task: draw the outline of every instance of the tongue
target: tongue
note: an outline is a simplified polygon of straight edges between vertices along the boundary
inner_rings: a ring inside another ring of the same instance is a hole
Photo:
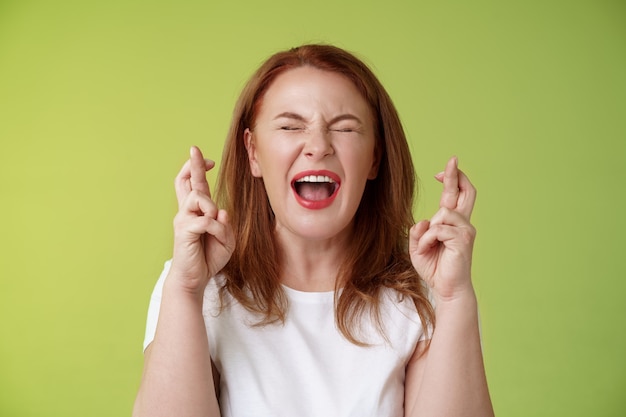
[[[300,196],[305,199],[311,201],[316,201],[323,200],[327,198],[331,195],[331,184],[325,183],[299,183],[297,191]]]

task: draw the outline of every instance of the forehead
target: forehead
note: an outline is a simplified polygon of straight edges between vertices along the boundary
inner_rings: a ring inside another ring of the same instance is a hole
[[[352,81],[347,77],[338,73],[319,69],[309,66],[304,66],[288,70],[277,76],[263,96],[258,109],[257,117],[265,117],[270,116],[274,113],[288,111],[300,113],[304,115],[321,113],[322,115],[337,116],[333,113],[352,113],[367,119],[372,119],[371,110],[366,100]]]

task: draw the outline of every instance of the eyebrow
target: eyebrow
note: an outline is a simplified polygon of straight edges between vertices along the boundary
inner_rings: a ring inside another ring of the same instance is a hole
[[[350,113],[346,113],[338,116],[334,118],[329,121],[329,125],[345,120],[353,120],[361,124],[363,123],[358,117]],[[291,112],[282,112],[273,119],[276,120],[282,118],[294,119],[294,120],[306,122],[307,121],[305,117],[299,114]]]
[[[303,116],[296,113],[290,112],[283,112],[276,116],[274,119],[275,120],[282,118],[287,118],[296,120],[301,121],[306,121],[306,120]]]

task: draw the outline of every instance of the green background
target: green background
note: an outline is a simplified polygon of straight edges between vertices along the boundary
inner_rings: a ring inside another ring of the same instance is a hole
[[[372,66],[395,100],[411,142],[422,193],[416,211],[419,218],[430,217],[436,211],[440,186],[432,177],[454,153],[480,191],[474,219],[479,232],[473,276],[481,304],[486,368],[496,413],[501,416],[626,416],[625,190],[626,170],[626,4],[622,1],[329,1],[136,1],[0,1],[0,416],[129,416],[142,369],[142,342],[148,298],[164,261],[170,256],[175,200],[172,181],[192,144],[200,145],[207,155],[219,160],[233,104],[245,80],[263,59],[275,51],[307,42],[329,42],[356,52]]]

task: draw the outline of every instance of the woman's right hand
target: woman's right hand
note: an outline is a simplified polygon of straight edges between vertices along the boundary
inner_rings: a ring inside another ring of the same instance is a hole
[[[175,180],[175,186],[179,209],[174,220],[174,248],[170,276],[174,277],[183,288],[198,295],[202,294],[210,278],[217,274],[228,262],[233,252],[235,245],[234,233],[229,221],[227,212],[218,208],[211,196],[209,187],[206,177],[206,172],[214,167],[214,161],[205,160],[199,148],[193,146],[190,151],[190,159],[184,165]]]

